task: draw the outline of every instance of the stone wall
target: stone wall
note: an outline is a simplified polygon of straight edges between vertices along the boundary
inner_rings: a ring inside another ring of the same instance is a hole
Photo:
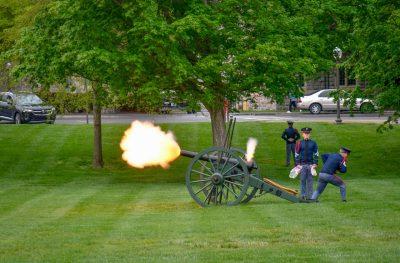
[[[252,99],[250,100],[244,100],[237,102],[234,106],[237,110],[241,110],[245,111],[252,110],[257,110],[261,111],[270,110],[276,110],[277,108],[277,104],[270,99],[260,94],[254,94],[252,95]]]

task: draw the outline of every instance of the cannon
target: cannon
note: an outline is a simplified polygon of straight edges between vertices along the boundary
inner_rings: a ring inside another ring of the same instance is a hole
[[[247,203],[257,195],[269,193],[295,203],[303,201],[297,197],[297,191],[281,185],[260,175],[260,170],[255,160],[248,162],[246,160],[246,154],[244,150],[237,148],[231,147],[231,143],[236,120],[230,118],[228,131],[223,147],[210,147],[198,153],[185,150],[181,150],[181,156],[192,158],[186,173],[186,186],[192,198],[201,206],[224,205],[232,206],[242,203]]]

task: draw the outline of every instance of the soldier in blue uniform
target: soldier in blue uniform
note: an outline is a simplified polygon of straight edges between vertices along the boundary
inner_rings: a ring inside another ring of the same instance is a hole
[[[289,112],[293,112],[292,111],[297,109],[297,97],[293,95],[289,94]]]
[[[342,179],[336,175],[337,170],[342,173],[346,173],[347,169],[346,164],[347,158],[351,151],[347,148],[341,147],[339,153],[329,154],[324,154],[321,156],[324,163],[323,167],[319,175],[317,190],[313,193],[312,198],[313,200],[317,201],[318,197],[321,195],[328,183],[336,186],[340,188],[340,192],[341,196],[343,202],[346,202],[346,186]]]
[[[295,149],[295,158],[296,166],[301,166],[300,176],[301,186],[300,191],[302,199],[306,199],[310,200],[313,192],[313,180],[312,169],[316,168],[318,164],[318,156],[319,156],[317,143],[310,139],[310,133],[312,129],[307,127],[301,129],[302,133],[303,140],[297,142]]]
[[[288,129],[287,127],[282,134],[281,138],[286,141],[286,166],[290,166],[290,156],[293,155],[294,162],[295,164],[295,148],[296,142],[300,137],[300,135],[298,131],[293,126],[293,121],[289,120],[287,121],[288,125]]]

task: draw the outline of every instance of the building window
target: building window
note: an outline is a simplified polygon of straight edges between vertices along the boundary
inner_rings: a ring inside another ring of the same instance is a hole
[[[348,81],[348,85],[356,85],[356,80],[354,78],[350,78],[349,76]]]
[[[344,68],[340,68],[339,71],[339,85],[343,86],[344,85],[345,85],[346,74],[344,73],[346,73]]]
[[[324,89],[329,89],[330,87],[330,74],[328,71],[324,76]]]
[[[346,70],[345,68],[341,68],[339,71],[339,85],[342,86],[352,86],[356,85],[356,80],[351,73],[351,70]]]

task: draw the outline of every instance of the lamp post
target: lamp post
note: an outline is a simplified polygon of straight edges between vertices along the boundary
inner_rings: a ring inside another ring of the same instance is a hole
[[[333,55],[335,59],[336,63],[336,79],[335,84],[337,92],[337,117],[335,121],[337,125],[342,123],[342,120],[340,114],[340,86],[339,84],[340,80],[339,71],[339,65],[340,59],[341,59],[343,54],[342,50],[338,47],[336,47],[333,51]]]

